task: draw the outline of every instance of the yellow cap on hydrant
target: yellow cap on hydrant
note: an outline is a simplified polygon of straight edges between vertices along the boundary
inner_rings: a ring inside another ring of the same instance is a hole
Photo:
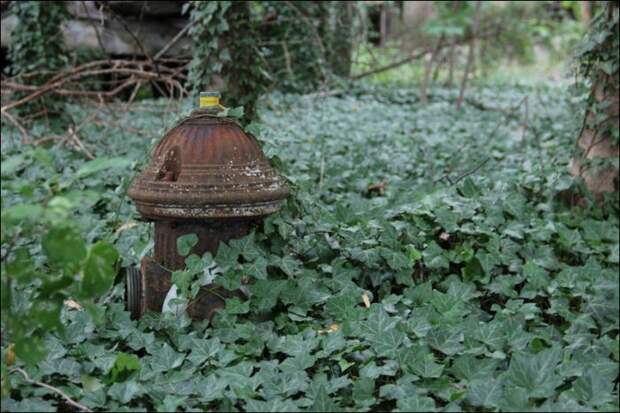
[[[201,92],[199,98],[199,108],[220,107],[220,93],[215,91],[211,91],[209,92]]]

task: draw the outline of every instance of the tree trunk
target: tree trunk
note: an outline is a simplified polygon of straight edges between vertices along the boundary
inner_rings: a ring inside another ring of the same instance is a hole
[[[461,108],[468,77],[471,70],[474,58],[475,45],[475,41],[478,29],[481,4],[481,1],[477,1],[476,3],[472,25],[472,35],[467,59],[466,66],[461,85],[458,99],[456,103],[456,109],[458,112]]]
[[[352,30],[353,2],[339,2],[335,6],[335,14],[336,19],[331,50],[329,51],[330,57],[330,65],[334,74],[343,77],[348,77],[350,74],[352,50]]]
[[[581,18],[582,24],[583,22],[586,27],[589,27],[591,21],[592,15],[592,6],[591,1],[581,1]]]
[[[428,103],[427,93],[427,89],[430,76],[433,64],[436,60],[442,45],[444,38],[443,33],[440,38],[439,38],[435,47],[431,54],[430,58],[425,67],[424,75],[421,87],[421,101],[424,105]]]
[[[618,144],[618,138],[620,122],[619,117],[619,99],[618,68],[616,63],[615,73],[609,74],[599,69],[597,73],[594,73],[589,104],[577,142],[578,152],[572,160],[570,171],[573,176],[583,178],[588,189],[591,193],[599,197],[604,193],[618,191],[618,170],[616,165],[612,164],[612,159],[617,159],[620,154],[620,148]],[[618,13],[618,2],[609,2],[605,11],[607,20],[612,21],[614,13]],[[611,40],[607,45],[610,48],[616,47]],[[618,36],[618,22],[613,29]],[[600,164],[590,166],[588,164]]]
[[[600,195],[606,192],[613,192],[618,190],[618,170],[614,165],[609,165],[599,168],[587,166],[585,160],[610,160],[616,158],[620,155],[620,149],[616,141],[614,143],[612,130],[615,130],[617,136],[619,127],[619,92],[618,87],[615,83],[613,77],[604,73],[600,73],[592,87],[592,95],[593,103],[585,113],[584,126],[578,138],[577,144],[579,153],[573,159],[571,165],[571,175],[583,178],[589,191],[596,195]],[[596,117],[591,107],[601,104],[606,102],[607,108],[603,110],[607,115],[605,120],[595,125]]]
[[[380,39],[379,46],[381,47],[385,46],[385,43],[387,39],[387,6],[384,2],[381,6],[380,19]]]
[[[452,87],[453,85],[454,72],[455,54],[455,47],[456,39],[453,39],[449,50],[448,61],[449,68],[447,84],[448,87]]]

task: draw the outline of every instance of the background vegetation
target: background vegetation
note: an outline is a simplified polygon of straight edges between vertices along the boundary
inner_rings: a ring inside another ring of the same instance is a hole
[[[620,139],[610,115],[618,88],[618,3],[592,2],[584,9],[580,2],[496,3],[432,3],[433,13],[420,24],[389,29],[375,21],[403,8],[399,2],[187,2],[183,11],[194,46],[191,60],[156,55],[127,57],[68,50],[55,40],[69,16],[63,3],[16,2],[7,9],[20,18],[2,81],[2,248],[2,411],[94,410],[399,411],[618,411],[619,251],[618,192],[599,193],[568,169],[572,159],[588,158],[575,143],[589,127],[613,147]],[[239,288],[242,276],[251,278],[249,300],[232,299],[211,323],[191,321],[185,313],[151,313],[134,322],[124,308],[124,268],[135,265],[153,249],[152,224],[142,223],[125,190],[165,131],[195,108],[195,93],[214,86],[221,87],[227,107],[243,106],[242,122],[258,136],[273,165],[286,177],[293,192],[283,209],[258,225],[248,237],[222,245],[215,256],[188,257],[184,280],[191,279],[215,264],[223,272],[215,281],[227,289]],[[617,168],[617,156],[583,163],[584,167]],[[594,92],[598,86],[608,92],[599,100]]]

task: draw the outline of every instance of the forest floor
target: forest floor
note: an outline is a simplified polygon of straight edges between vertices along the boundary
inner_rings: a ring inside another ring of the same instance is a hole
[[[239,273],[251,277],[249,301],[232,300],[211,322],[191,322],[185,314],[151,314],[132,322],[123,305],[124,284],[122,275],[96,303],[100,317],[94,319],[73,300],[61,312],[63,331],[43,336],[46,359],[30,367],[17,363],[34,380],[47,383],[89,408],[111,411],[237,410],[257,411],[335,410],[466,411],[618,411],[619,311],[619,229],[617,200],[583,208],[567,206],[561,193],[574,185],[567,169],[583,115],[584,96],[567,90],[566,85],[549,83],[524,86],[471,87],[460,113],[453,109],[458,91],[433,87],[428,105],[421,105],[416,89],[384,86],[361,86],[340,96],[270,94],[262,102],[262,125],[258,136],[273,164],[289,179],[292,196],[282,211],[268,218],[251,235],[199,260],[206,265],[215,262],[224,271],[215,281],[231,288],[239,285]],[[76,105],[68,109],[75,122],[79,141],[54,139],[36,146],[24,146],[18,130],[2,129],[2,218],[5,223],[40,220],[41,213],[74,222],[88,244],[104,238],[118,250],[124,267],[135,264],[152,250],[152,224],[142,223],[125,190],[164,131],[192,110],[193,102],[140,101],[127,110],[121,105],[91,113]],[[18,284],[12,292],[12,308],[27,311],[49,269],[41,242],[44,226],[30,236],[3,233],[3,261],[7,244],[26,249],[34,276]],[[67,407],[53,390],[28,383],[13,369],[2,397],[2,411],[41,411]],[[33,140],[48,137],[47,126],[40,122],[28,131]],[[188,269],[188,278],[203,270]]]

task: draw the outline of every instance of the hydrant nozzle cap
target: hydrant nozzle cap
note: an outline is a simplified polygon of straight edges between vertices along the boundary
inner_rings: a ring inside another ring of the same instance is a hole
[[[199,98],[199,107],[203,108],[220,107],[220,93],[216,91],[208,91],[206,92],[201,92]]]

